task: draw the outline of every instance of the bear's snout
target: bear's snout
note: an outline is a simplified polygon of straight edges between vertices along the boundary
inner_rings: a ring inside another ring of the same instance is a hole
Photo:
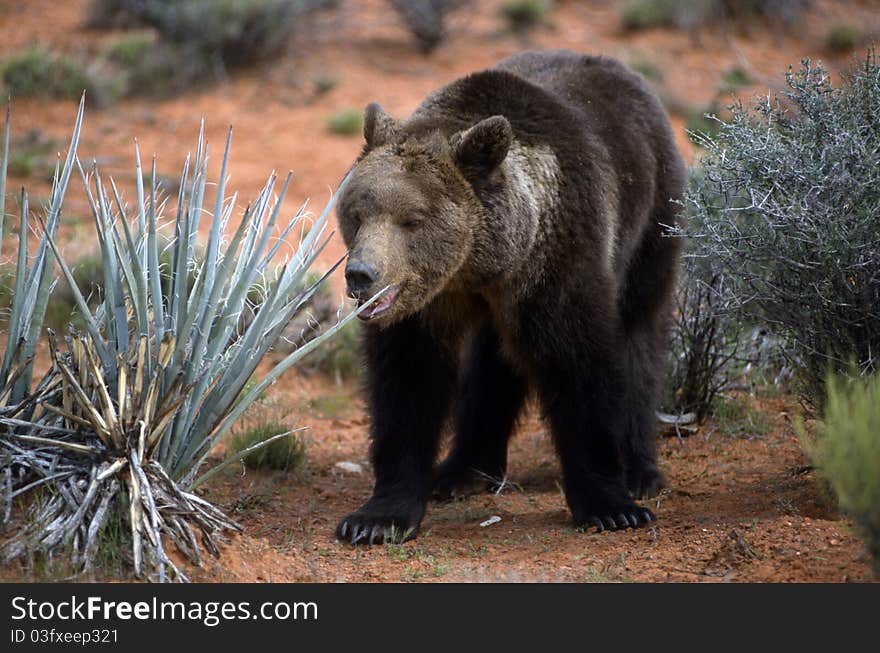
[[[359,300],[367,297],[378,276],[374,268],[368,264],[358,260],[349,260],[346,266],[345,273],[348,294],[353,298]]]

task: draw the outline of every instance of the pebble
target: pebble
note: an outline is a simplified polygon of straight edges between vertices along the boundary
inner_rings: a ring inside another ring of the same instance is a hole
[[[343,471],[351,473],[359,474],[363,472],[363,466],[357,463],[348,461],[340,461],[335,464],[334,467]]]
[[[480,523],[480,527],[487,527],[499,522],[502,521],[501,516],[493,515],[484,521]]]

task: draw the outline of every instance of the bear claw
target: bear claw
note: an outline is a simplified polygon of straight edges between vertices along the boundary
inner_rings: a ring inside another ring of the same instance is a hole
[[[628,514],[620,513],[615,516],[605,515],[592,515],[583,520],[581,528],[595,527],[595,532],[599,533],[606,530],[610,531],[623,530],[629,528],[640,528],[656,520],[656,518],[650,510],[643,508],[638,508],[637,510]]]

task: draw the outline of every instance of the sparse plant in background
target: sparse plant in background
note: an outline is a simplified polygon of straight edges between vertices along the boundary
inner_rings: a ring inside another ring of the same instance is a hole
[[[122,21],[125,25],[156,30],[149,49],[142,47],[149,33],[126,37],[111,46],[105,57],[116,64],[125,80],[125,93],[143,95],[167,95],[186,89],[195,83],[224,77],[228,71],[272,58],[284,49],[303,18],[314,10],[335,4],[335,0],[94,0],[87,23],[94,27],[115,27]]]
[[[741,23],[760,17],[789,28],[793,27],[800,15],[808,4],[808,0],[749,0],[745,1],[729,0],[628,0],[620,5],[620,16],[621,24],[624,29],[633,31],[658,27],[670,27],[680,29],[693,29],[710,24],[724,22],[736,22]]]
[[[853,25],[846,23],[837,23],[830,28],[826,36],[825,41],[826,47],[831,53],[838,54],[851,52],[860,46],[866,41],[867,37],[864,31]]]
[[[501,13],[514,32],[522,33],[545,23],[547,19],[547,14],[552,8],[551,0],[504,0],[501,6]]]
[[[363,129],[363,119],[360,111],[353,108],[347,108],[329,117],[326,124],[328,131],[337,135],[349,136],[361,134]]]
[[[109,43],[103,50],[103,56],[112,63],[128,68],[136,66],[145,57],[149,56],[149,50],[157,45],[155,35],[149,32],[139,32],[123,36]]]
[[[630,63],[629,67],[633,70],[641,75],[646,79],[655,84],[662,84],[665,78],[665,75],[661,67],[647,60],[638,60]]]
[[[824,424],[819,424],[814,439],[807,438],[803,426],[798,430],[811,458],[835,492],[841,509],[852,518],[873,560],[875,573],[880,576],[880,376],[853,379],[855,372],[848,378],[830,376],[826,381],[827,395]]]
[[[0,370],[0,477],[5,521],[9,521],[16,499],[46,489],[1,551],[5,561],[26,557],[69,561],[74,572],[93,569],[108,522],[123,519],[134,575],[160,580],[187,580],[166,549],[174,545],[192,563],[200,562],[200,542],[217,556],[216,537],[240,527],[194,492],[194,487],[255,448],[232,454],[206,472],[201,469],[213,447],[254,400],[286,370],[333,335],[355,313],[285,357],[247,391],[243,389],[288,322],[319,286],[302,287],[303,278],[327,241],[325,227],[330,205],[314,222],[246,329],[237,328],[249,291],[275,259],[286,237],[296,234],[304,218],[302,210],[290,221],[281,223],[281,207],[290,177],[277,189],[274,175],[246,210],[227,245],[223,237],[237,200],[225,196],[230,144],[226,144],[207,245],[192,288],[189,283],[200,219],[210,211],[203,204],[209,151],[201,133],[195,155],[184,164],[173,227],[171,278],[167,292],[163,291],[159,249],[160,200],[154,183],[147,189],[136,146],[136,202],[128,208],[113,180],[104,179],[96,166],[86,173],[76,156],[83,115],[82,101],[65,161],[58,165],[36,257],[28,259],[29,208],[26,195],[22,195],[18,261],[8,325],[7,347]],[[82,178],[94,219],[103,272],[100,302],[92,308],[55,243],[65,191],[73,173]],[[57,262],[86,326],[60,341],[50,332],[48,341],[53,367],[34,385],[32,379],[33,360],[53,282],[53,268]],[[5,172],[8,150],[5,145],[0,177],[0,198],[5,198]]]
[[[734,93],[742,88],[750,85],[753,81],[748,71],[741,67],[736,66],[726,70],[722,77],[722,85],[720,91],[722,93]]]
[[[462,0],[390,0],[392,7],[401,17],[416,40],[421,52],[429,53],[438,47],[445,37],[444,23],[445,15],[463,4]]]
[[[320,96],[328,93],[335,89],[339,84],[339,79],[335,76],[327,74],[316,75],[312,80],[315,94]]]
[[[760,98],[753,113],[738,106],[716,137],[700,137],[708,153],[703,159],[703,184],[688,193],[689,213],[696,218],[687,229],[694,246],[694,256],[711,259],[728,281],[728,299],[746,323],[767,325],[788,344],[785,354],[798,373],[805,399],[820,408],[825,395],[824,382],[828,369],[845,374],[853,360],[860,375],[877,371],[880,348],[880,230],[876,219],[880,211],[880,74],[873,51],[841,88],[832,88],[827,72],[805,59],[798,71],[788,75],[787,109],[772,98]]]

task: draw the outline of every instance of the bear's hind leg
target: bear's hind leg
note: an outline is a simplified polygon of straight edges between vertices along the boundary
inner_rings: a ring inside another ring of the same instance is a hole
[[[624,393],[624,405],[628,407],[624,414],[624,435],[623,450],[627,487],[634,498],[640,499],[654,497],[665,485],[665,478],[657,466],[656,439],[656,408],[662,362],[656,359],[663,354],[662,339],[644,330],[628,333],[625,351],[626,375]]]
[[[592,319],[587,337],[581,325],[586,321],[571,318],[547,319],[535,324],[528,340],[537,372],[536,380],[546,417],[549,421],[563,472],[563,488],[577,528],[596,527],[599,531],[641,527],[656,519],[651,511],[635,503],[626,487],[623,453],[624,437],[622,413],[630,408],[622,402],[624,377],[614,356],[620,355],[612,324]],[[548,323],[553,325],[552,340],[542,333]]]
[[[450,454],[437,470],[433,490],[434,497],[443,500],[455,498],[499,487],[504,481],[506,473],[508,441],[526,396],[526,383],[500,354],[498,337],[493,328],[487,325],[474,338],[465,365],[456,412],[455,438]]]

